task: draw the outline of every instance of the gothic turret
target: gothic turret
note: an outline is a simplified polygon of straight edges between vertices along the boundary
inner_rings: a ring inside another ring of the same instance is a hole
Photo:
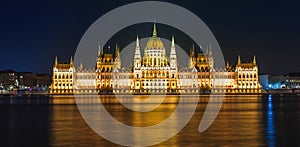
[[[177,68],[177,59],[176,54],[175,43],[174,36],[172,36],[172,41],[170,55],[170,60],[171,66],[170,64],[171,68]]]
[[[208,57],[209,68],[212,69],[214,68],[214,60],[212,52],[212,48],[210,44],[210,47]]]
[[[70,62],[70,66],[73,66],[73,60],[71,55]]]
[[[56,55],[55,60],[55,68],[58,64],[58,60]]]
[[[115,68],[120,69],[121,68],[121,64],[120,51],[119,46],[116,44],[115,58],[114,64]]]
[[[136,45],[134,59],[134,67],[139,68],[141,65],[141,57],[140,50],[139,39],[137,35],[136,41]]]
[[[189,62],[189,67],[190,69],[194,68],[195,64],[194,62],[195,60],[194,48],[194,44],[190,49],[190,53]]]
[[[238,64],[237,62],[238,65],[241,64],[241,59],[239,54],[238,57]]]

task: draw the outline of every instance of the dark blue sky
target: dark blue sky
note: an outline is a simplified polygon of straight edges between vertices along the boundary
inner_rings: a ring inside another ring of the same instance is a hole
[[[223,51],[224,57],[232,63],[236,64],[236,56],[240,54],[243,61],[252,61],[252,54],[256,54],[260,72],[265,73],[283,73],[300,71],[300,18],[299,2],[289,0],[281,1],[243,1],[239,0],[233,1],[217,1],[213,0],[199,1],[193,1],[185,0],[183,1],[167,1],[181,6],[189,10],[199,16],[208,26],[214,34],[220,45]],[[0,16],[1,20],[0,27],[0,47],[1,51],[0,58],[0,70],[11,69],[19,71],[30,71],[42,73],[51,73],[53,62],[56,55],[62,60],[69,60],[69,57],[74,54],[78,43],[85,31],[94,21],[107,12],[122,5],[135,1],[105,1],[99,0],[95,1],[57,0],[48,0],[38,1],[33,0],[23,1],[19,0],[15,1],[4,0],[0,6]]]

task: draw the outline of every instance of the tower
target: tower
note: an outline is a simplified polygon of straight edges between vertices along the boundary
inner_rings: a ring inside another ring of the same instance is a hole
[[[100,45],[99,43],[98,50],[97,63],[97,65],[96,69],[100,69],[100,67],[102,62],[103,52],[103,48],[102,50]]]
[[[170,53],[170,65],[171,71],[170,69],[171,73],[171,88],[174,92],[177,86],[177,74],[178,76],[177,69],[177,59],[176,54],[175,43],[174,36],[172,36],[171,50]]]
[[[212,48],[210,44],[209,54],[208,55],[209,68],[212,69],[214,68],[214,59],[212,53]]]
[[[139,39],[137,35],[136,42],[136,46],[134,58],[134,68],[140,68],[141,66],[141,57],[140,52]]]
[[[114,68],[120,69],[121,68],[121,64],[120,51],[119,46],[116,44],[115,59],[114,64]]]
[[[172,36],[172,42],[170,54],[170,67],[173,68],[177,69],[177,61],[176,52],[175,45],[174,36]]]
[[[195,64],[194,63],[195,58],[194,51],[194,45],[190,48],[190,52],[189,63],[189,67],[190,69],[194,68]]]
[[[256,56],[254,54],[253,60],[253,64],[256,64]]]

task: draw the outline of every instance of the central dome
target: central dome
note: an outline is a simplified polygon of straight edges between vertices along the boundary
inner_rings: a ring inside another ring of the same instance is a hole
[[[154,24],[153,32],[153,36],[149,39],[146,45],[146,49],[164,49],[164,45],[160,38],[158,36],[157,38],[156,24]]]
[[[157,38],[151,37],[147,43],[146,45],[146,49],[164,49],[164,45],[162,41],[161,42],[160,38],[155,37]]]

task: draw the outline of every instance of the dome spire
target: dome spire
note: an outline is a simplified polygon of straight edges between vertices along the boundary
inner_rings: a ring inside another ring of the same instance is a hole
[[[153,32],[153,37],[157,37],[156,24],[157,23],[154,23]]]

